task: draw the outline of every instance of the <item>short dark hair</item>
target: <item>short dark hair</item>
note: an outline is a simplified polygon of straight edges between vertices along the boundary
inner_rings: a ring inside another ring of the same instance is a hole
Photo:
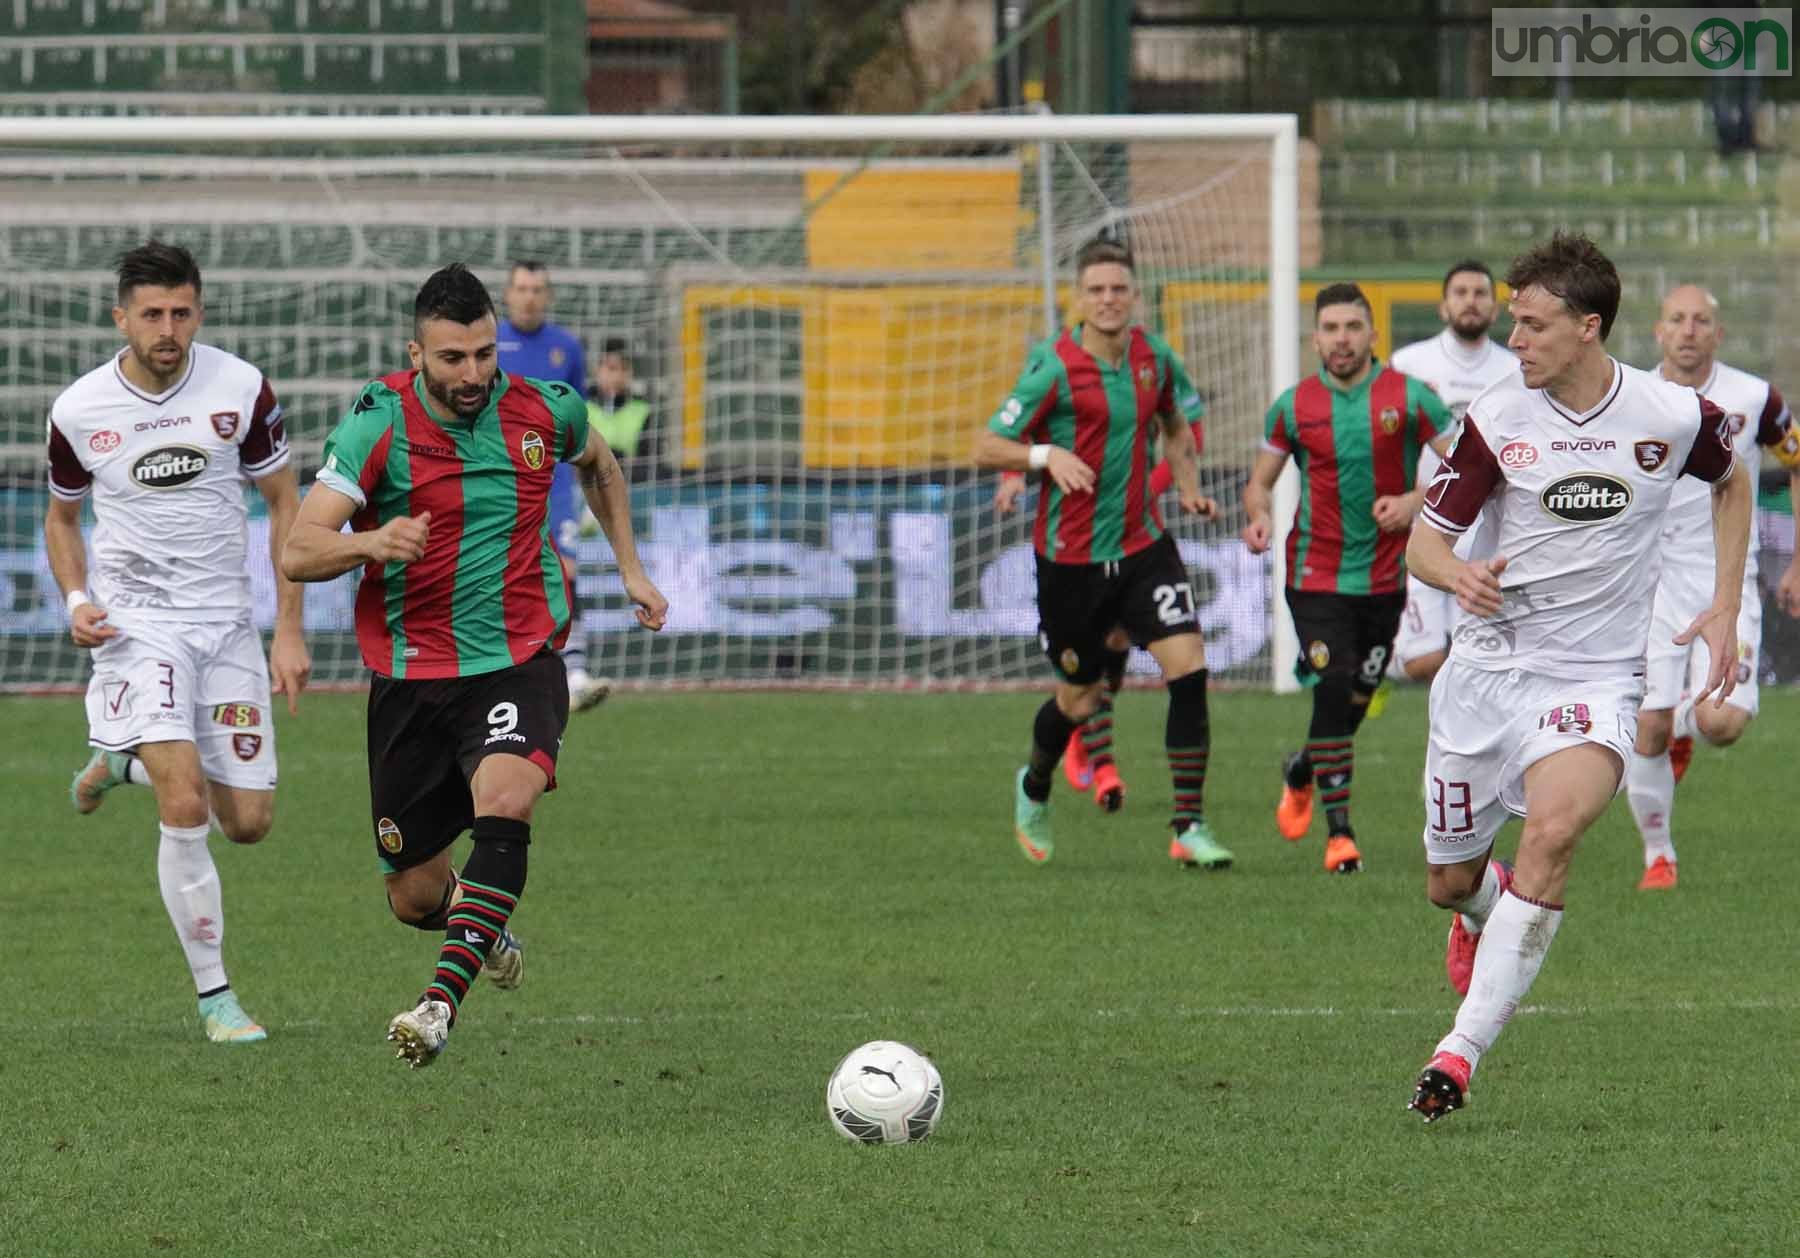
[[[430,276],[417,294],[414,305],[415,339],[421,339],[422,324],[429,319],[442,319],[466,325],[495,314],[495,308],[488,291],[480,279],[460,261],[441,268]]]
[[[1101,236],[1087,242],[1078,250],[1075,261],[1075,274],[1078,282],[1085,270],[1094,265],[1107,264],[1121,265],[1130,270],[1135,270],[1132,254],[1128,246],[1115,238]]]
[[[117,261],[118,305],[127,305],[134,289],[142,284],[170,288],[192,285],[197,297],[201,290],[201,271],[192,254],[180,245],[169,244],[153,238],[145,243],[122,254]]]
[[[508,274],[509,282],[513,274],[521,270],[534,274],[543,273],[548,284],[549,280],[547,264],[539,260],[516,259],[511,264]]]
[[[1514,259],[1504,279],[1515,296],[1527,287],[1538,287],[1562,300],[1566,307],[1578,315],[1597,314],[1600,318],[1600,338],[1603,342],[1611,330],[1621,299],[1621,281],[1614,265],[1585,234],[1556,231],[1551,238]]]
[[[624,337],[616,336],[610,336],[604,339],[601,348],[602,356],[618,356],[629,364],[630,360],[629,343]]]
[[[1448,286],[1453,277],[1462,273],[1477,273],[1486,277],[1492,287],[1494,281],[1494,277],[1489,267],[1481,260],[1471,258],[1460,261],[1451,266],[1445,274],[1442,286],[1442,294],[1447,294]]]
[[[1315,298],[1315,324],[1319,314],[1326,306],[1338,304],[1360,304],[1370,315],[1372,322],[1372,305],[1367,297],[1357,284],[1350,282],[1342,282],[1329,285],[1319,290]]]

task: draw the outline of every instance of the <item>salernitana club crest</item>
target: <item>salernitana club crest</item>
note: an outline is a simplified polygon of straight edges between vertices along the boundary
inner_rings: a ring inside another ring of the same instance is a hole
[[[527,430],[523,435],[521,441],[521,454],[527,466],[534,471],[543,468],[546,458],[546,449],[544,441],[536,430]]]

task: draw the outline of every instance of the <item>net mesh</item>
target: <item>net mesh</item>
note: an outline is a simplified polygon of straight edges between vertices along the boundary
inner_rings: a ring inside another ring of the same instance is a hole
[[[426,274],[452,259],[468,262],[500,297],[512,260],[544,262],[555,285],[552,319],[581,337],[593,367],[608,342],[622,342],[651,419],[626,461],[641,552],[672,607],[668,630],[654,636],[632,629],[605,539],[590,527],[578,544],[579,586],[595,670],[646,684],[954,685],[1040,679],[1028,501],[1005,517],[991,508],[997,478],[968,467],[975,436],[1008,393],[1030,345],[1069,310],[1075,249],[1101,231],[1127,239],[1137,259],[1142,321],[1175,345],[1209,409],[1201,482],[1228,510],[1214,525],[1179,519],[1172,496],[1162,504],[1191,570],[1215,675],[1268,683],[1269,568],[1235,542],[1237,487],[1255,449],[1268,396],[1268,146],[1222,140],[1010,145],[705,145],[626,149],[566,144],[274,157],[181,152],[0,152],[0,661],[0,684],[15,689],[85,684],[86,660],[67,643],[63,608],[43,555],[44,416],[57,393],[120,348],[111,318],[116,255],[152,236],[190,247],[204,268],[205,340],[259,365],[280,396],[303,485],[311,482],[325,437],[365,381],[405,366],[412,297]],[[362,680],[351,628],[354,575],[308,589],[306,622],[319,682]],[[274,603],[260,499],[250,490],[257,621],[271,623]]]

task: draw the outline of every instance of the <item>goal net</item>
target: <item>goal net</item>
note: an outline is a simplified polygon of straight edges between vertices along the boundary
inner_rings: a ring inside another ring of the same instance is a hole
[[[1226,509],[1214,524],[1182,519],[1172,493],[1161,506],[1189,567],[1214,676],[1271,685],[1292,654],[1276,638],[1275,562],[1242,548],[1236,504],[1269,399],[1296,375],[1294,125],[1291,117],[659,119],[548,118],[0,120],[0,687],[18,690],[86,684],[43,549],[45,415],[55,394],[121,347],[111,320],[116,255],[152,236],[188,246],[204,270],[205,340],[258,364],[281,398],[301,483],[309,486],[326,436],[365,380],[405,367],[412,297],[427,273],[455,259],[473,266],[500,302],[512,261],[543,262],[555,287],[551,319],[581,337],[592,382],[606,349],[621,349],[648,420],[627,459],[640,551],[672,610],[660,636],[634,629],[606,540],[591,526],[578,541],[579,589],[593,670],[641,684],[970,685],[1041,680],[1030,525],[1036,490],[1010,515],[993,510],[997,478],[969,466],[976,436],[1007,395],[1029,348],[1069,318],[1074,251],[1102,232],[1127,241],[1136,256],[1141,319],[1181,354],[1208,408],[1201,483]],[[318,682],[362,681],[352,630],[353,575],[307,589],[306,623]],[[261,498],[248,488],[258,621],[272,623],[274,600]]]

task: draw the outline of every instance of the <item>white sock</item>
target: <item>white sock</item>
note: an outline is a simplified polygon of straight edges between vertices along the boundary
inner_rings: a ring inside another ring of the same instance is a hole
[[[1691,697],[1682,697],[1674,710],[1672,736],[1676,738],[1691,738],[1696,735],[1697,729],[1694,717],[1695,704]]]
[[[223,925],[220,883],[207,843],[209,826],[178,827],[162,824],[158,857],[158,876],[164,904],[190,966],[197,992],[205,992],[228,985],[222,958]]]
[[[1461,917],[1464,928],[1471,935],[1480,935],[1501,894],[1500,874],[1491,858],[1484,869],[1482,880],[1476,889],[1466,899],[1455,906]]]
[[[1646,756],[1634,751],[1626,768],[1626,786],[1629,806],[1643,841],[1645,867],[1650,866],[1659,856],[1675,863],[1676,855],[1671,832],[1672,809],[1676,783],[1668,754]]]
[[[1469,993],[1459,1008],[1453,1030],[1437,1045],[1437,1051],[1460,1055],[1474,1067],[1531,988],[1563,916],[1562,908],[1553,908],[1517,897],[1510,892],[1503,894],[1487,920],[1481,948],[1476,955]]]
[[[138,757],[132,756],[128,758],[126,779],[131,784],[147,786],[152,784],[146,768]]]

